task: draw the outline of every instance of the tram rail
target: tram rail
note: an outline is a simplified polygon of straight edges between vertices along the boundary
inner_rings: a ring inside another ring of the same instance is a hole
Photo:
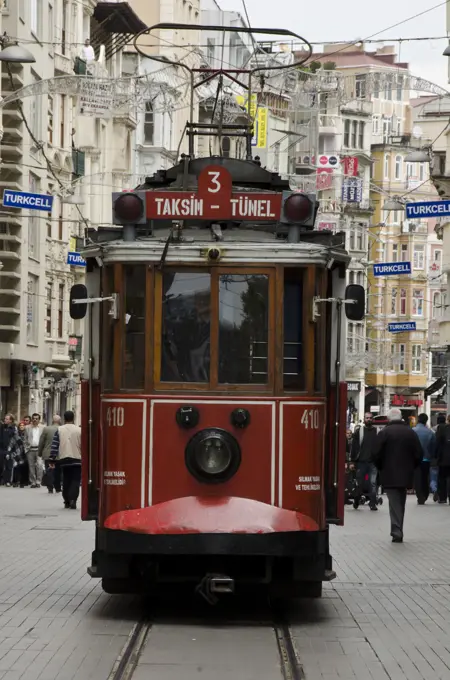
[[[142,654],[151,634],[152,629],[156,622],[149,619],[144,619],[135,623],[122,650],[116,660],[107,680],[132,680]],[[305,676],[294,645],[289,624],[277,615],[274,615],[271,621],[267,621],[267,625],[272,627],[278,652],[281,676],[285,680],[305,680]],[[254,624],[259,625],[255,620]]]

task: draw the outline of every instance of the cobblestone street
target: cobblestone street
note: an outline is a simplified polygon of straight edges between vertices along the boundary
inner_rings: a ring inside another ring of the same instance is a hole
[[[326,589],[322,601],[295,602],[290,611],[291,630],[306,680],[367,680],[442,680],[450,678],[450,598],[449,575],[450,553],[450,508],[430,502],[419,508],[412,497],[408,501],[404,544],[390,543],[387,504],[374,514],[366,508],[348,510],[346,528],[333,529],[332,542],[338,579]],[[61,509],[61,497],[48,495],[44,490],[0,488],[0,563],[2,576],[0,587],[0,680],[107,680],[114,663],[142,609],[140,599],[108,596],[86,574],[94,527],[80,522],[78,512]],[[207,620],[198,628],[172,618],[172,623],[154,624],[136,674],[136,679],[163,680],[203,678],[250,680],[279,680],[276,646],[270,628],[237,626],[224,629],[209,626]]]

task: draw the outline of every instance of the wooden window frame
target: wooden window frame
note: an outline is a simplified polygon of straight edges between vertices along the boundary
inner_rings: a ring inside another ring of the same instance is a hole
[[[211,296],[210,364],[210,378],[209,383],[192,383],[170,382],[160,381],[161,367],[162,300],[162,280],[163,272],[157,272],[155,276],[154,319],[154,353],[153,376],[155,391],[173,391],[213,393],[241,393],[274,394],[275,364],[275,337],[276,331],[275,318],[276,266],[263,267],[247,264],[243,266],[189,267],[181,267],[172,266],[168,269],[184,273],[209,273],[211,277]],[[223,274],[233,274],[242,275],[247,273],[267,275],[269,283],[268,359],[268,379],[266,384],[219,384],[218,379],[219,327],[219,277]]]

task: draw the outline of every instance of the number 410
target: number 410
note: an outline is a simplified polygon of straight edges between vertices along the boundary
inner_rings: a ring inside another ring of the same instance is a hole
[[[107,407],[106,419],[108,427],[123,427],[124,423],[124,407]]]
[[[301,424],[302,423],[306,429],[319,429],[319,410],[315,409],[308,410],[304,410],[301,420]]]

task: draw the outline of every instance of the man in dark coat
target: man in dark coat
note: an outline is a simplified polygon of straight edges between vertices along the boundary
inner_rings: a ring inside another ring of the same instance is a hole
[[[373,460],[381,475],[381,481],[389,501],[392,541],[396,543],[403,543],[403,527],[407,490],[413,486],[414,474],[416,468],[420,465],[423,456],[422,447],[416,433],[402,419],[401,411],[396,408],[392,408],[387,415],[389,421],[387,425],[377,436],[377,445]]]
[[[439,503],[445,504],[450,498],[450,425],[447,418],[447,424],[439,426],[436,432],[436,443],[438,467],[439,468],[438,477],[438,491]]]

